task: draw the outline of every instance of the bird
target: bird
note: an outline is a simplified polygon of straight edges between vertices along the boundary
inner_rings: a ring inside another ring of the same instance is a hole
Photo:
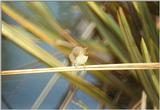
[[[72,50],[70,54],[69,53],[69,58],[73,67],[74,65],[76,67],[82,65],[84,66],[87,61],[88,57],[86,54],[87,54],[87,48],[84,48],[80,46],[75,46]],[[86,72],[84,67],[84,70],[82,71],[77,71],[76,73],[72,72],[70,72],[74,75],[80,76],[83,77]],[[70,84],[70,90],[72,93],[75,89],[76,90],[77,87],[76,86],[72,84],[71,86]]]
[[[74,47],[69,55],[69,58],[72,64],[72,66],[76,66],[76,67],[81,65],[85,65],[85,63],[86,63],[88,59],[87,52],[87,48],[84,48],[80,46],[75,46],[77,47]]]

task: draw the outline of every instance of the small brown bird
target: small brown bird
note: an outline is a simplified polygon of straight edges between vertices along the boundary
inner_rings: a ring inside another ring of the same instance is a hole
[[[83,65],[87,62],[88,56],[86,56],[87,52],[86,49],[88,48],[79,47],[81,46],[77,46],[75,47],[74,47],[69,56],[69,58],[73,66],[76,66]]]

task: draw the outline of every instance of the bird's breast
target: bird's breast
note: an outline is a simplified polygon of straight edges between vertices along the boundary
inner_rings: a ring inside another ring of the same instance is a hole
[[[77,65],[81,65],[86,63],[88,58],[89,57],[84,55],[80,55],[76,57],[75,64]]]

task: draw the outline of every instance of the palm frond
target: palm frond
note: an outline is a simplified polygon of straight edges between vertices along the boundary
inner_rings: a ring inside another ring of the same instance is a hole
[[[74,2],[74,9],[78,11],[81,16],[77,24],[71,29],[67,33],[66,27],[61,24],[51,10],[47,2],[29,2],[20,2],[17,4],[22,4],[27,11],[27,13],[20,9],[20,7],[13,2],[2,2],[2,14],[9,16],[10,19],[16,21],[17,25],[11,25],[3,16],[2,25],[2,36],[6,38],[36,58],[39,62],[35,62],[18,66],[13,70],[2,70],[1,74],[3,77],[15,75],[26,74],[44,73],[47,72],[54,74],[50,79],[34,103],[31,108],[38,109],[54,86],[59,78],[63,77],[71,83],[70,86],[76,87],[72,90],[69,90],[68,94],[59,105],[59,108],[67,108],[70,103],[74,104],[83,109],[89,109],[90,107],[81,100],[75,98],[76,94],[79,89],[96,99],[102,109],[106,107],[109,108],[125,108],[138,109],[159,108],[159,101],[160,93],[159,88],[159,75],[160,63],[158,62],[159,56],[159,39],[158,35],[159,28],[155,26],[157,22],[155,18],[159,18],[157,11],[159,2],[108,2]],[[74,67],[74,66],[65,65],[55,56],[38,45],[39,41],[56,49],[64,55],[66,59],[67,59],[73,47],[77,46],[88,47],[88,60],[86,65]],[[101,84],[97,86],[92,84],[84,77],[77,75],[79,71],[86,71],[85,76],[89,75],[94,77]],[[19,69],[21,68],[30,67],[40,62],[49,66],[45,68],[31,69]]]

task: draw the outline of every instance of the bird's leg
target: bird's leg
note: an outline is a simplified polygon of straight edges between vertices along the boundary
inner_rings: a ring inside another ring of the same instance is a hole
[[[84,76],[82,75],[86,72],[85,68],[85,64],[83,64],[83,70],[82,70],[80,75],[81,75]]]
[[[73,63],[73,65],[76,69],[78,65],[75,63]]]
[[[87,71],[84,69],[86,68],[84,63],[83,66],[83,71]]]
[[[73,63],[73,66],[76,68],[78,68],[78,65],[75,63]],[[81,71],[76,71],[76,75],[79,76],[79,72]]]

